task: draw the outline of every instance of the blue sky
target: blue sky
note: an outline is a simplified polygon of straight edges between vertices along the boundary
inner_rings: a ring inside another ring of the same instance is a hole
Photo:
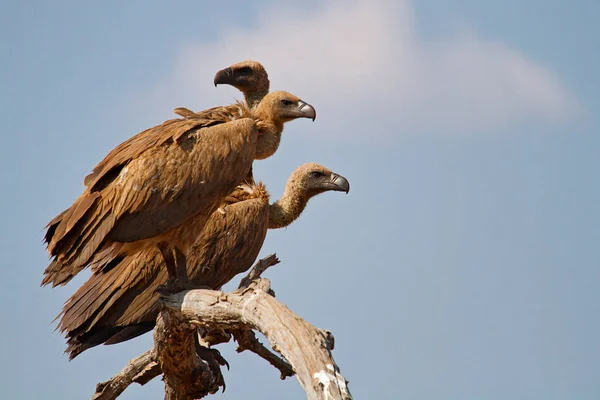
[[[555,0],[486,2],[472,1],[402,1],[290,2],[238,2],[209,6],[201,2],[109,1],[100,3],[21,1],[3,2],[0,22],[2,49],[0,105],[3,111],[1,144],[4,219],[0,227],[2,301],[2,391],[6,398],[80,399],[91,396],[96,383],[114,375],[132,358],[152,346],[149,335],[121,345],[93,348],[70,363],[63,354],[64,342],[51,321],[86,274],[61,290],[38,287],[47,262],[42,227],[81,193],[83,176],[113,147],[133,134],[172,117],[175,106],[203,109],[242,97],[232,88],[212,87],[214,71],[238,61],[251,58],[265,63],[274,89],[286,89],[317,107],[318,119],[288,124],[279,153],[254,168],[276,199],[289,173],[302,162],[316,161],[349,178],[353,189],[347,197],[333,192],[313,199],[300,219],[287,229],[270,232],[261,255],[277,252],[283,263],[267,272],[280,299],[314,325],[333,331],[336,339],[335,357],[356,399],[597,399],[600,395],[599,253],[600,215],[598,110],[599,98],[600,3],[584,0],[567,3]],[[277,372],[253,355],[235,353],[232,344],[221,348],[232,369],[226,373],[227,391],[214,398],[304,399],[296,379],[279,380]],[[144,387],[130,387],[122,399],[161,398],[162,385],[158,380]]]

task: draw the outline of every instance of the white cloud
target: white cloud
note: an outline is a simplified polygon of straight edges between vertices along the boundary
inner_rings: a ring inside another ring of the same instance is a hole
[[[272,90],[283,89],[298,95],[317,107],[320,123],[340,133],[351,127],[364,126],[376,119],[392,134],[408,131],[486,131],[523,121],[542,121],[569,118],[577,109],[577,103],[550,70],[531,61],[526,56],[502,43],[486,41],[473,34],[459,34],[444,40],[430,41],[419,38],[415,30],[414,17],[409,1],[337,1],[308,10],[281,7],[262,10],[256,25],[246,29],[229,27],[216,42],[190,44],[182,48],[171,76],[152,90],[161,107],[177,105],[204,107],[230,102],[232,96],[241,97],[234,89],[212,88],[212,77],[216,71],[238,61],[252,59],[262,62],[269,72]]]

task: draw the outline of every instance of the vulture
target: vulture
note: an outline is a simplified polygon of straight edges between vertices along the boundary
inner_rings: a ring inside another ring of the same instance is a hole
[[[234,64],[217,72],[214,78],[214,85],[227,84],[233,86],[239,90],[244,94],[246,105],[252,109],[258,105],[269,92],[270,84],[266,70],[259,62],[249,60]],[[279,135],[273,135],[269,143],[265,143],[265,145],[276,149],[279,144],[281,136],[279,131]],[[184,108],[179,108],[174,111],[184,117],[191,117],[197,113]],[[258,160],[266,158],[258,156]],[[247,177],[251,177],[251,171]]]
[[[214,78],[214,83],[215,87],[219,84],[227,84],[233,86],[239,90],[244,94],[247,107],[254,108],[269,93],[270,83],[266,70],[259,62],[248,60],[247,61],[239,62],[217,72]],[[277,137],[274,137],[271,145],[276,146]],[[252,179],[252,167],[247,177]]]
[[[69,208],[58,215],[48,224],[45,238],[52,261],[45,271],[42,284],[63,285],[84,268],[91,265],[93,269],[109,269],[122,258],[149,248],[158,249],[165,261],[172,290],[180,290],[186,287],[184,255],[197,238],[207,220],[224,199],[247,175],[254,159],[261,159],[271,156],[278,148],[284,123],[297,118],[316,118],[315,108],[289,93],[280,91],[267,94],[253,109],[239,102],[230,106],[218,107],[170,120],[140,133],[114,148],[84,180],[85,190]]]
[[[345,178],[318,164],[308,163],[300,166],[290,175],[281,198],[269,205],[269,194],[262,183],[251,180],[241,183],[221,203],[222,212],[214,212],[203,226],[202,232],[186,254],[188,279],[196,287],[219,289],[236,275],[249,269],[258,255],[269,229],[286,227],[299,217],[311,197],[327,191],[349,191],[349,183]],[[71,359],[87,349],[102,344],[113,344],[128,340],[153,329],[159,310],[157,288],[169,279],[160,251],[155,248],[149,248],[118,260],[110,269],[95,271],[89,279],[65,304],[61,313],[58,329],[66,335],[68,347],[66,351]]]
[[[214,85],[223,84],[227,84],[233,86],[242,92],[244,95],[247,106],[252,108],[258,104],[269,92],[270,84],[267,73],[264,67],[258,62],[249,60],[234,64],[227,68],[221,70],[217,72],[214,78]]]

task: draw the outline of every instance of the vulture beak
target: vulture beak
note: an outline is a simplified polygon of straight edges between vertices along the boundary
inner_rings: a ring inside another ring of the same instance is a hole
[[[232,84],[234,75],[232,67],[228,67],[217,72],[214,78],[214,83],[215,87],[219,84]]]
[[[344,177],[340,175],[333,173],[331,175],[331,182],[332,186],[331,190],[338,191],[342,191],[346,193],[347,194],[348,193],[350,189],[350,185],[347,179]]]
[[[299,99],[298,103],[298,107],[297,109],[302,117],[311,119],[314,121],[316,118],[316,110],[309,104]]]

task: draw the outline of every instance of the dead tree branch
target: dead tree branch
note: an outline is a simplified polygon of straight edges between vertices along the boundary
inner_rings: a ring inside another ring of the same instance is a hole
[[[212,337],[218,337],[221,343],[229,336],[217,334],[225,331],[230,332],[239,344],[238,351],[250,350],[265,359],[280,371],[282,379],[295,373],[309,400],[317,399],[348,400],[352,399],[345,380],[332,357],[333,337],[330,332],[316,328],[296,315],[274,297],[268,280],[260,277],[267,268],[278,263],[277,257],[273,254],[257,262],[240,284],[239,289],[231,293],[203,289],[181,292],[162,299],[164,309],[159,316],[155,330],[155,348],[132,360],[118,375],[106,382],[98,384],[93,400],[115,399],[129,384],[136,382],[143,385],[164,371],[165,399],[186,399],[199,398],[215,392],[224,384],[220,369],[226,363],[215,349],[208,349]],[[280,353],[285,359],[280,358],[260,343],[254,334],[254,328],[266,336],[274,350]],[[197,328],[206,333],[200,339],[196,333]]]
[[[295,374],[292,366],[265,347],[256,337],[254,333],[251,329],[245,329],[234,331],[234,337],[238,344],[237,352],[241,352],[248,350],[258,355],[280,371],[282,380]],[[257,262],[239,284],[238,289],[243,289],[248,288],[253,281],[260,278],[267,268],[276,265],[280,262],[274,253]],[[274,295],[272,289],[269,293]]]
[[[131,360],[121,372],[108,381],[100,383],[96,386],[96,391],[91,400],[112,400],[117,398],[131,383],[136,382],[143,385],[156,376],[145,380],[141,378],[150,371],[156,370],[157,364],[153,361],[154,351],[151,349],[141,355]],[[160,368],[157,373],[160,374]]]
[[[271,254],[255,263],[255,264],[248,273],[241,281],[237,289],[241,289],[249,287],[252,281],[256,280],[262,276],[266,269],[272,266],[276,265],[280,263],[280,261],[275,254]]]
[[[268,293],[270,289],[270,283],[266,278],[255,279],[247,288],[230,293],[208,290],[194,290],[175,294],[163,300],[166,307],[181,312],[183,319],[197,321],[201,325],[231,330],[248,329],[256,329],[266,336],[274,350],[278,351],[292,366],[301,385],[307,393],[308,399],[320,399],[347,400],[352,398],[348,389],[346,380],[341,374],[332,356],[333,341],[331,333],[316,328],[299,317]]]
[[[290,364],[273,353],[261,343],[256,337],[253,331],[249,329],[236,331],[234,333],[234,337],[238,343],[237,352],[242,352],[246,350],[253,352],[270,363],[271,365],[279,370],[281,374],[280,379],[284,380],[287,377],[291,377],[295,375],[293,368]]]

